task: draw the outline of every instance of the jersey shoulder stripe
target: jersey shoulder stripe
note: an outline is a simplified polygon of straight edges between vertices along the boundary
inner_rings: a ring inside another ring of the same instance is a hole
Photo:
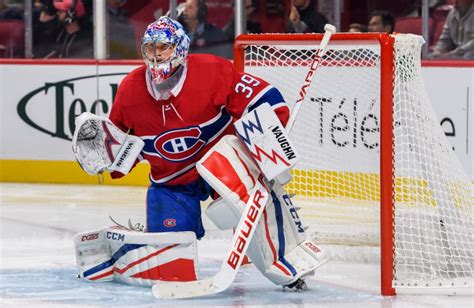
[[[282,95],[275,87],[269,85],[256,95],[252,101],[248,104],[244,113],[250,112],[265,103],[269,104],[274,110],[278,108],[286,105],[286,104]]]

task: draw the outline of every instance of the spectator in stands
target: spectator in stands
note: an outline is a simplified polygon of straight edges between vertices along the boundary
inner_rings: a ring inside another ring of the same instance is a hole
[[[246,33],[260,33],[262,32],[261,28],[261,24],[253,19],[255,10],[256,12],[256,0],[245,0],[246,27]],[[223,30],[226,35],[228,40],[233,42],[235,38],[235,19],[233,14],[231,20],[224,26]]]
[[[382,32],[391,33],[394,31],[395,25],[395,19],[393,15],[389,12],[387,11],[374,11],[371,15],[369,20],[368,29],[369,32]]]
[[[294,0],[291,9],[289,17],[288,32],[291,33],[306,33],[308,32],[323,33],[325,24],[329,22],[326,17],[317,11],[316,6],[316,0]]]
[[[36,40],[37,46],[34,46],[34,56],[42,58],[93,58],[92,32],[82,29],[81,19],[85,14],[85,9],[82,0],[64,0],[62,1],[45,1],[45,5],[40,15],[39,22],[48,25],[42,29],[48,33],[37,32],[38,36]],[[49,42],[51,37],[55,37],[54,42]]]
[[[412,0],[407,6],[405,10],[400,15],[401,18],[406,17],[421,17],[422,15],[421,10],[422,12],[422,0]],[[444,5],[447,0],[428,0],[429,14],[431,16],[433,11],[438,7]],[[449,3],[450,0],[448,0]]]
[[[474,0],[454,0],[454,4],[453,8],[449,13],[446,19],[443,30],[440,37],[435,46],[434,51],[431,55],[431,58],[460,58],[474,60],[474,6],[473,4]]]
[[[211,24],[207,23],[206,19],[207,17],[207,7],[205,4],[204,0],[186,0],[184,11],[178,18],[178,19],[184,27],[191,41],[190,52],[196,52],[199,48],[199,52],[205,52],[202,47],[207,47],[227,42],[226,41],[226,36],[222,30]]]
[[[4,19],[11,20],[23,20],[23,10],[21,6],[17,5],[7,5],[5,0],[0,0],[0,20]]]
[[[363,33],[368,32],[368,30],[366,26],[362,24],[358,23],[353,23],[349,25],[349,27],[348,32],[353,33]]]
[[[25,47],[25,29],[23,19],[23,7],[19,2],[23,3],[23,1],[16,1],[17,3],[13,3],[10,0],[8,4],[4,0],[0,0],[0,58],[23,58],[25,54],[24,45]]]
[[[37,19],[33,19],[33,56],[36,58],[43,58],[51,52],[51,46],[56,45],[56,39],[61,30],[61,26],[57,17],[57,11],[53,5],[53,0],[42,0],[40,1],[34,1],[35,9],[40,12]]]
[[[106,0],[107,8],[107,28],[108,50],[108,58],[113,59],[133,59],[138,57],[135,44],[135,35],[134,30],[130,23],[128,11],[124,7],[126,0]]]

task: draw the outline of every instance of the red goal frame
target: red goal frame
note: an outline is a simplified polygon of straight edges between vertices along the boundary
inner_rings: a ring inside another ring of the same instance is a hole
[[[397,294],[392,285],[394,266],[394,233],[393,229],[394,213],[394,169],[393,159],[394,153],[393,116],[393,93],[394,71],[394,37],[385,33],[378,34],[374,33],[356,33],[337,33],[332,35],[329,44],[333,41],[361,41],[378,43],[381,50],[380,93],[381,110],[380,138],[380,206],[381,280],[381,294],[388,296]],[[234,44],[234,65],[237,71],[244,72],[244,50],[247,45],[269,45],[273,44],[300,45],[304,42],[306,46],[312,44],[318,46],[324,34],[244,34],[237,37]]]

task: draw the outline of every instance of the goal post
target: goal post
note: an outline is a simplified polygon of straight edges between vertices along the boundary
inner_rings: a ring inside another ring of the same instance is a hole
[[[395,295],[395,291],[392,285],[393,275],[384,273],[393,273],[393,261],[394,234],[392,226],[393,208],[394,208],[393,199],[393,161],[392,157],[394,152],[393,119],[392,104],[393,106],[393,96],[385,93],[393,93],[393,77],[394,71],[392,63],[394,62],[393,48],[394,40],[390,35],[378,36],[381,47],[381,59],[385,60],[381,62],[380,79],[380,138],[380,222],[380,246],[383,251],[388,253],[382,253],[380,257],[381,274],[381,293],[384,295]]]
[[[474,200],[473,184],[466,175],[447,141],[433,112],[423,86],[420,56],[423,39],[415,35],[361,34],[338,33],[333,35],[296,119],[291,135],[303,159],[293,171],[293,180],[286,186],[289,191],[296,194],[296,201],[313,240],[333,250],[335,258],[367,260],[366,253],[375,254],[381,265],[381,294],[386,295],[427,292],[438,293],[472,293],[474,258],[473,218]],[[322,34],[260,34],[256,35],[240,35],[234,45],[234,63],[236,70],[260,76],[278,88],[291,108],[295,102],[313,57],[322,38]]]

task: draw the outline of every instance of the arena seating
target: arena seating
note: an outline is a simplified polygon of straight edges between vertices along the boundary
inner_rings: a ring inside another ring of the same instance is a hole
[[[422,18],[420,17],[402,17],[396,19],[395,28],[395,32],[402,33],[410,33],[420,35],[422,35]],[[430,31],[431,31],[433,24],[433,19],[429,18],[429,27]]]
[[[0,57],[11,58],[15,58],[24,57],[25,36],[24,35],[24,25],[23,21],[17,20],[0,20]]]

